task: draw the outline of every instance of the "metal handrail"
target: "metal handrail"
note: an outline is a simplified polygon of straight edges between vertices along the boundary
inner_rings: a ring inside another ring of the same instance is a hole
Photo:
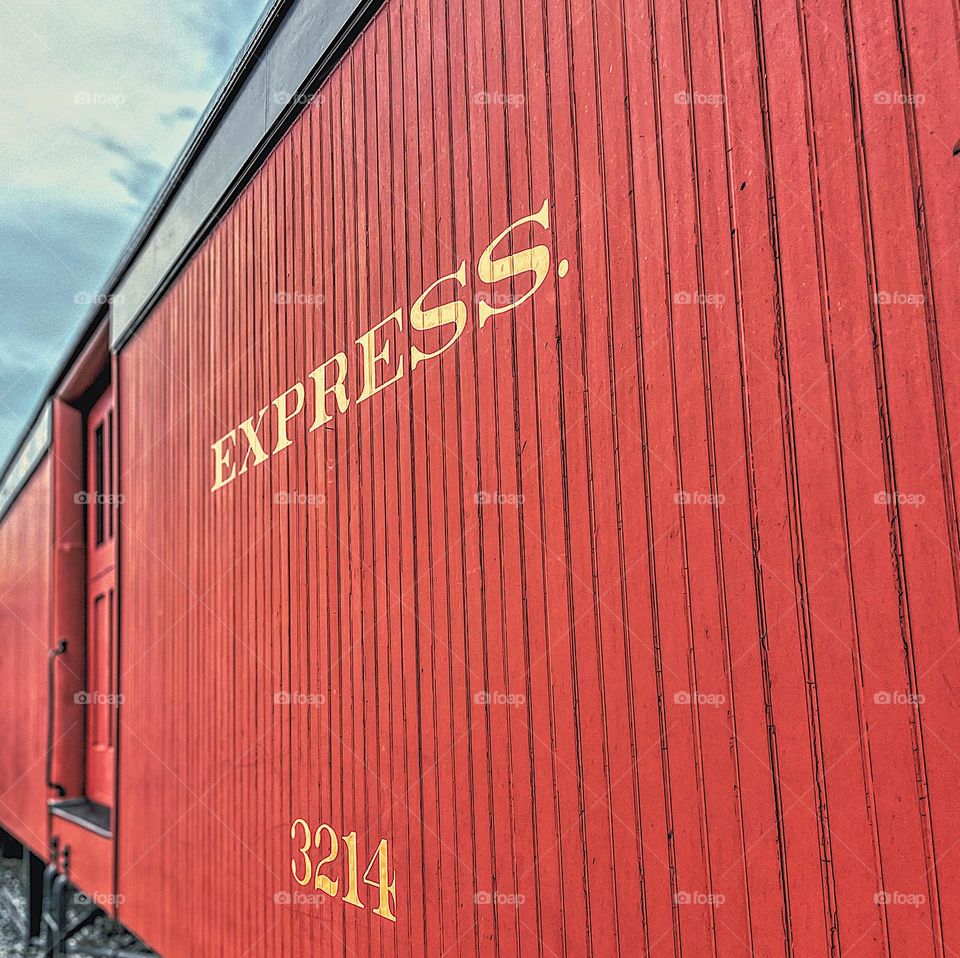
[[[66,639],[61,639],[56,647],[49,650],[48,659],[48,734],[46,758],[46,783],[48,788],[55,790],[60,797],[66,796],[65,790],[59,783],[52,781],[52,770],[54,738],[54,666],[56,658],[65,653],[67,649],[67,643]]]

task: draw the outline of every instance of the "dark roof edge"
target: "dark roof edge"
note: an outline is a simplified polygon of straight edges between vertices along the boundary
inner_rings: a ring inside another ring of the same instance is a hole
[[[212,97],[132,236],[103,286],[107,289],[114,289],[137,256],[155,227],[161,215],[182,183],[248,76],[250,71],[288,10],[297,0],[272,0],[264,10],[216,91]]]
[[[312,95],[379,8],[384,0],[277,0],[264,18],[217,96],[206,120],[167,180],[169,185],[150,212],[148,227],[139,234],[133,252],[112,282],[111,345],[118,350],[132,335],[149,312],[286,131],[310,101]]]
[[[0,487],[0,521],[33,475],[49,448],[52,440],[52,416],[50,403],[46,398],[35,417],[31,420],[22,440],[18,445],[4,471]]]
[[[385,0],[273,0],[264,11],[200,119],[102,287],[101,291],[54,371],[35,408],[0,468],[0,489],[5,486],[33,432],[48,411],[48,404],[107,313],[112,317],[116,290],[144,252],[165,213],[170,207],[251,77],[281,26],[295,7],[304,8],[312,19],[329,27],[327,42],[303,59],[304,50],[298,50],[305,80],[265,127],[263,134],[243,158],[238,173],[220,194],[210,197],[209,209],[197,229],[193,231],[135,316],[110,343],[116,351],[124,345],[214,226],[282,135],[305,108],[316,89]],[[0,518],[15,495],[0,507]]]
[[[129,268],[147,240],[167,206],[180,186],[237,94],[260,55],[295,0],[273,0],[264,10],[196,124],[157,193],[123,251],[104,286],[113,289]]]

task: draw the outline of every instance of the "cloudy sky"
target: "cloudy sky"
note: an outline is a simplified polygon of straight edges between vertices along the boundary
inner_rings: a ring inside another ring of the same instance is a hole
[[[265,6],[265,0],[4,0],[0,5],[0,464],[38,401],[52,370],[85,315],[90,297],[96,295],[198,118]]]

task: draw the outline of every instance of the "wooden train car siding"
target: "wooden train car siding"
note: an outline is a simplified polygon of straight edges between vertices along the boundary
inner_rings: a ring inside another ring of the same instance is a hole
[[[0,522],[0,726],[3,730],[3,744],[0,748],[0,824],[40,856],[47,852],[46,771],[48,685],[47,654],[50,636],[52,512],[51,459],[48,454],[30,477]]]
[[[388,0],[120,355],[121,661],[118,917],[166,955],[877,955],[946,956],[960,948],[957,717],[960,588],[956,480],[960,343],[956,326],[957,12],[950,4],[845,0],[812,6],[742,0],[590,4],[557,0]],[[363,873],[383,847],[396,897],[361,879],[350,897],[350,835]]]

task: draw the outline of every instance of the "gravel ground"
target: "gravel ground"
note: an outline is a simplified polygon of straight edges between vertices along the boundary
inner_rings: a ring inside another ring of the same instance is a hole
[[[13,908],[5,899],[7,893],[14,897],[14,907],[21,918],[26,914],[26,903],[22,885],[19,860],[0,859],[0,957],[17,956],[34,954],[35,952],[24,950]]]
[[[0,958],[39,958],[41,950],[37,948],[25,948],[20,935],[17,922],[6,899],[5,891],[13,896],[21,921],[26,914],[26,900],[23,888],[20,861],[0,858]],[[122,932],[118,933],[110,921],[101,915],[92,926],[79,933],[75,940],[89,942],[101,947],[107,947],[113,942],[129,949],[134,943],[132,936]],[[78,905],[70,909],[71,918],[78,916],[84,909]],[[74,952],[75,958],[92,958],[86,952]]]

